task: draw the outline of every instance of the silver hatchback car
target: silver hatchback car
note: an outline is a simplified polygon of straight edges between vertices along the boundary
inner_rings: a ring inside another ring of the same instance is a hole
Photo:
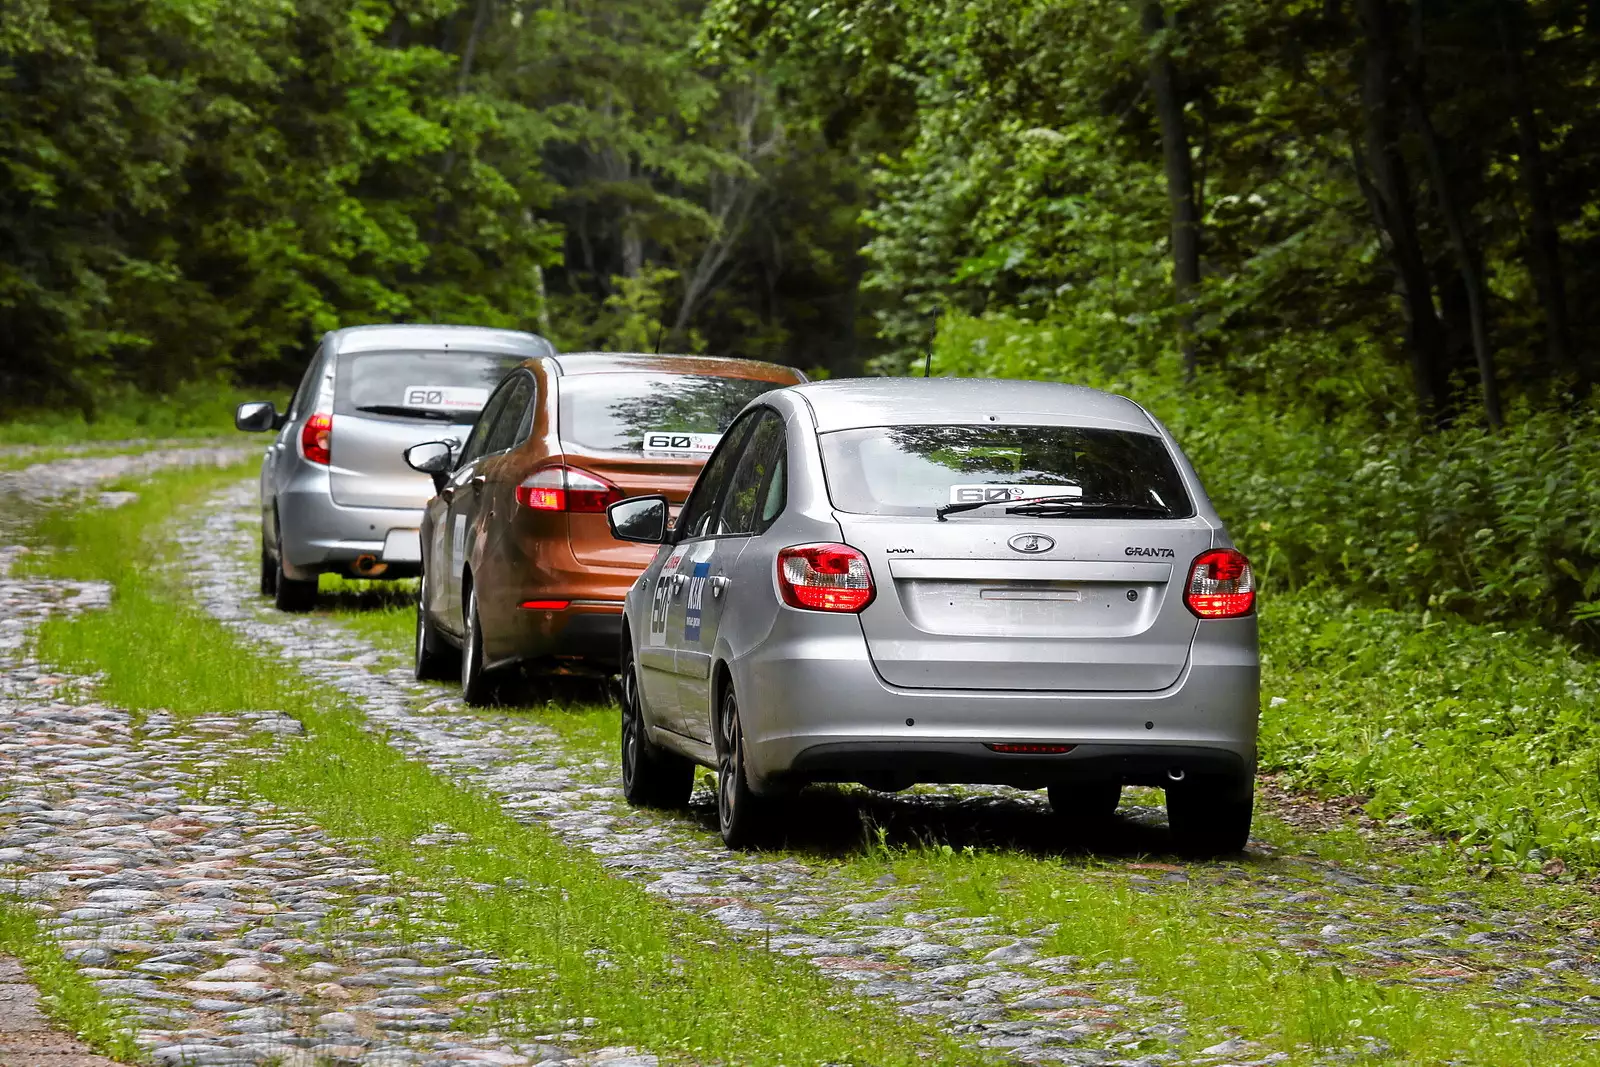
[[[639,496],[610,507],[612,533],[621,539],[662,545],[626,600],[622,677],[623,790],[632,803],[671,806],[687,800],[695,762],[718,769],[720,829],[731,847],[759,841],[778,796],[812,782],[855,782],[892,791],[918,783],[988,783],[1048,789],[1052,807],[1068,819],[1104,820],[1115,810],[1124,783],[1164,787],[1176,846],[1198,855],[1237,851],[1249,838],[1256,757],[1259,669],[1253,576],[1170,433],[1133,401],[1085,388],[1036,381],[877,379],[821,382],[769,392],[748,406],[724,436],[670,530],[665,499]]]
[[[409,468],[403,456],[408,447],[426,441],[466,438],[491,392],[507,372],[530,357],[554,355],[554,346],[539,336],[515,331],[463,326],[385,325],[342,329],[325,334],[285,413],[262,401],[239,406],[236,427],[248,431],[279,431],[263,458],[260,480],[262,520],[261,589],[282,610],[305,611],[314,606],[319,573],[334,572],[365,578],[410,578],[420,574],[422,512],[435,490],[430,478]]]

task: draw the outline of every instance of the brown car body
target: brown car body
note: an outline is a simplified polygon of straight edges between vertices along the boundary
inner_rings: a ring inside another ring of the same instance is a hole
[[[443,638],[463,650],[463,677],[516,663],[532,663],[551,673],[610,673],[618,661],[624,597],[655,554],[654,547],[617,541],[611,536],[603,509],[585,512],[537,510],[517,501],[517,488],[544,468],[567,466],[601,479],[627,496],[660,493],[677,506],[687,497],[707,457],[650,455],[583,447],[583,427],[562,427],[561,390],[582,378],[589,389],[595,376],[630,374],[676,375],[769,383],[774,389],[806,380],[792,368],[762,362],[711,357],[579,353],[528,359],[501,382],[426,511],[421,532],[424,574],[419,602],[418,673],[422,673],[426,642]],[[470,664],[472,636],[468,617],[475,590],[481,662]],[[516,402],[530,385],[532,397],[523,408]],[[507,419],[518,425],[507,435]]]

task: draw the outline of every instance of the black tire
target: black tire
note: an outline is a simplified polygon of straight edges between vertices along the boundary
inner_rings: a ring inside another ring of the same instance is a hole
[[[1090,821],[1104,821],[1111,818],[1119,804],[1122,790],[1121,783],[1114,781],[1078,781],[1051,785],[1048,789],[1049,802],[1054,813],[1062,819],[1075,822]]]
[[[421,681],[448,681],[459,677],[461,662],[445,642],[437,627],[429,620],[424,607],[426,600],[426,574],[419,584],[416,612],[416,627],[414,677]]]
[[[274,568],[274,606],[281,611],[297,613],[308,612],[315,607],[318,589],[317,579],[305,580],[293,579],[286,575],[283,564],[284,556],[281,535],[277,543],[277,552]]]
[[[495,704],[497,696],[497,688],[484,668],[483,645],[475,588],[467,586],[467,605],[464,614],[464,629],[461,650],[461,669],[462,697],[468,705],[479,707]]]
[[[746,771],[742,724],[740,720],[736,696],[731,685],[724,694],[718,719],[719,740],[718,753],[718,805],[719,827],[725,844],[732,849],[751,849],[765,842],[771,826],[770,802],[751,791]]]
[[[1170,784],[1166,789],[1166,804],[1169,824],[1176,850],[1185,855],[1202,858],[1237,854],[1247,846],[1253,813],[1253,780],[1242,783],[1211,780]]]
[[[261,547],[260,578],[259,592],[261,596],[270,597],[275,596],[277,581],[277,566],[268,550],[264,538]]]
[[[674,809],[686,806],[693,789],[694,767],[692,762],[651,742],[644,728],[642,697],[638,684],[635,660],[630,642],[624,648],[620,678],[622,790],[628,803],[634,806]]]

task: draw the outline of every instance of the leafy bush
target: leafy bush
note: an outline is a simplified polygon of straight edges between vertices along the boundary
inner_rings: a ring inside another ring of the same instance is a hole
[[[1592,645],[1600,642],[1594,603],[1600,596],[1600,411],[1518,413],[1509,428],[1495,435],[1472,425],[1429,434],[1402,417],[1374,421],[1358,403],[1329,408],[1332,414],[1278,405],[1260,396],[1234,394],[1203,378],[1190,386],[1158,371],[1112,371],[1094,354],[1093,332],[994,317],[946,319],[935,351],[934,373],[1054,379],[1099,387],[1132,397],[1164,421],[1190,455],[1232,533],[1267,582],[1285,588],[1319,582],[1399,607],[1450,611],[1477,622],[1537,621]]]
[[[129,387],[117,387],[101,396],[94,419],[88,420],[77,410],[26,411],[14,420],[0,421],[0,444],[55,445],[94,441],[209,436],[233,433],[233,412],[237,404],[252,399],[275,399],[281,408],[288,400],[287,394],[269,398],[216,380],[188,383],[167,396],[154,396]]]
[[[1430,613],[1359,606],[1326,589],[1266,599],[1263,608],[1262,768],[1281,771],[1293,786],[1369,797],[1367,812],[1382,819],[1403,812],[1420,826],[1485,850],[1494,861],[1531,867],[1554,855],[1590,869],[1600,867],[1600,722],[1593,710],[1600,693],[1600,665],[1560,640],[1529,630],[1498,631]]]

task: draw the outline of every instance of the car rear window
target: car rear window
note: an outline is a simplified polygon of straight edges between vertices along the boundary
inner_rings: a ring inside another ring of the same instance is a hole
[[[526,356],[460,351],[411,351],[389,352],[348,352],[340,355],[335,376],[335,414],[390,417],[470,423],[474,422],[495,386]]]
[[[631,372],[575,375],[558,379],[559,435],[563,442],[587,451],[637,453],[667,457],[707,457],[729,425],[750,400],[786,383],[763,380],[697,375]]]
[[[909,425],[852,429],[819,435],[829,493],[835,507],[844,512],[873,515],[929,515],[945,504],[1057,496],[1083,506],[1084,517],[1187,518],[1195,511],[1164,440],[1152,435],[1119,430],[1054,426]]]

